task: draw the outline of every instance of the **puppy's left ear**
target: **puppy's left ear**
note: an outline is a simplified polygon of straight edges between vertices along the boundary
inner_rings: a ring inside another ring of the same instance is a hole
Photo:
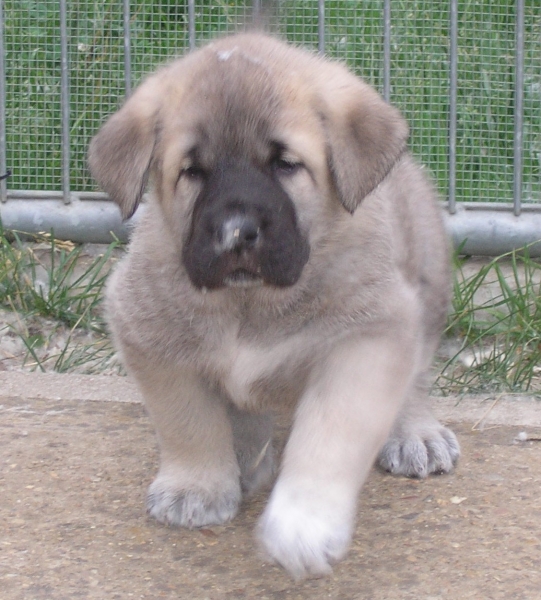
[[[384,101],[376,91],[363,81],[348,74],[345,78],[326,89],[325,98],[326,107],[323,114],[328,144],[330,168],[342,203],[349,212],[353,213],[363,198],[369,194],[387,175],[406,148],[409,131],[406,123],[399,111]]]

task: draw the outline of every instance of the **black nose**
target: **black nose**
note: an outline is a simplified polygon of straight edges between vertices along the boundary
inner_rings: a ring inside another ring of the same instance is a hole
[[[257,219],[252,216],[243,214],[237,214],[225,218],[218,228],[216,250],[219,252],[248,250],[254,247],[258,243],[261,233],[261,228]]]

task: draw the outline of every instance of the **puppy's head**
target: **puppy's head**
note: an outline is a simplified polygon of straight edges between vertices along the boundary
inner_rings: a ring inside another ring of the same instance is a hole
[[[248,34],[223,39],[169,65],[146,80],[120,110],[109,119],[91,142],[88,161],[93,175],[119,206],[125,218],[134,214],[150,176],[154,187],[153,197],[179,245],[179,254],[194,285],[199,288],[263,284],[282,287],[296,284],[310,255],[310,247],[332,211],[354,212],[359,204],[385,177],[405,149],[408,129],[398,112],[383,101],[375,91],[339,65],[261,35]]]

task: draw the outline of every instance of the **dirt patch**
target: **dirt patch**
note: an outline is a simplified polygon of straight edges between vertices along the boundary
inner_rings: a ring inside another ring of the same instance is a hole
[[[541,446],[535,441],[516,443],[519,427],[497,427],[474,432],[469,424],[456,426],[463,449],[463,459],[453,474],[419,481],[391,477],[373,470],[361,496],[356,533],[349,554],[329,578],[295,583],[258,551],[252,532],[267,500],[264,493],[244,505],[239,516],[229,525],[193,531],[165,527],[148,518],[144,510],[144,493],[158,465],[153,431],[141,404],[6,396],[0,399],[0,443],[2,459],[0,518],[4,524],[0,550],[0,586],[3,600],[103,598],[283,599],[389,600],[471,599],[538,599],[541,586]]]

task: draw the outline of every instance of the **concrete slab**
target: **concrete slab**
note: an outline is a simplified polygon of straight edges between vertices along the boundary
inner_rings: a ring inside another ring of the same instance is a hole
[[[454,425],[463,447],[463,458],[455,473],[421,482],[391,477],[374,470],[362,492],[355,537],[349,554],[329,578],[296,583],[258,552],[252,533],[265,504],[265,493],[246,503],[236,521],[221,527],[192,531],[165,527],[147,518],[144,509],[145,490],[157,468],[157,451],[153,432],[133,384],[124,378],[0,372],[0,440],[1,472],[0,599],[5,600],[46,600],[151,598],[228,600],[237,599],[324,599],[424,600],[469,598],[537,600],[541,594],[541,402],[529,398],[503,397],[435,400],[436,412]],[[515,440],[525,430],[527,441]]]

